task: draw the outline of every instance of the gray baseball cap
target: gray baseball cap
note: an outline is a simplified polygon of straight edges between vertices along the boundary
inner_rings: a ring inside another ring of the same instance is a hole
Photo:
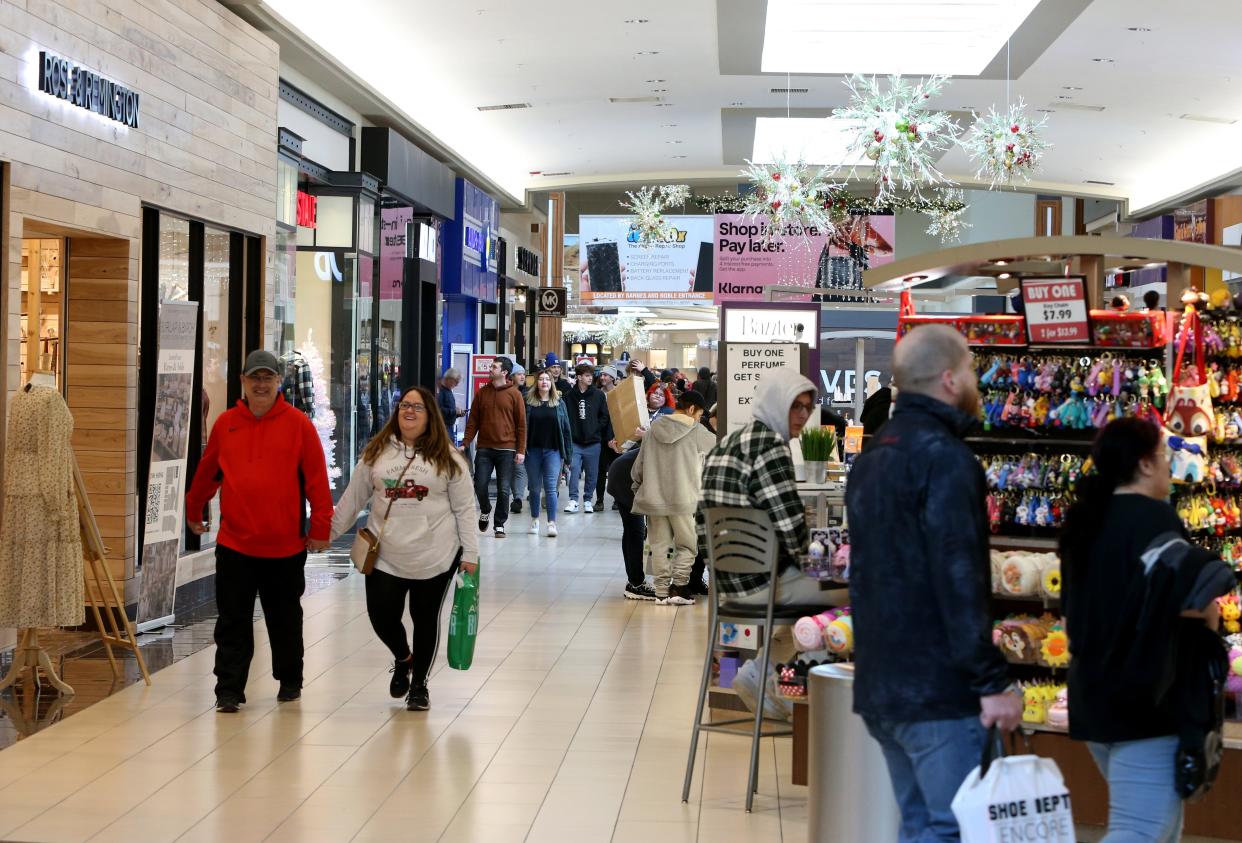
[[[279,362],[274,354],[266,350],[259,349],[251,352],[246,358],[243,373],[248,376],[262,370],[269,370],[275,374],[279,374],[281,370]]]

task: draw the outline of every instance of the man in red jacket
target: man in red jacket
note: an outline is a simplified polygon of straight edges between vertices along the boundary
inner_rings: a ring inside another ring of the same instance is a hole
[[[217,490],[221,490],[221,523],[216,546],[216,584],[218,616],[214,635],[217,648],[215,663],[217,711],[232,714],[245,700],[245,690],[253,648],[253,614],[256,595],[260,598],[272,650],[273,677],[281,683],[277,701],[286,702],[300,698],[303,675],[302,611],[300,599],[305,587],[304,568],[308,551],[322,551],[328,547],[333,506],[321,441],[309,418],[291,407],[280,394],[281,368],[273,353],[258,349],[247,356],[242,377],[244,398],[217,419],[187,496],[187,519],[198,517]],[[200,521],[188,520],[189,530],[201,535],[208,527]],[[311,506],[309,530],[303,530],[307,500]]]

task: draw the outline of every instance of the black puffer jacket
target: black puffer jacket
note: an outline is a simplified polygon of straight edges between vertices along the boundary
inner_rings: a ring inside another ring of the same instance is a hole
[[[904,722],[968,717],[980,713],[980,697],[1002,692],[1010,682],[1005,660],[992,642],[989,609],[991,588],[985,474],[961,437],[977,423],[971,416],[932,398],[902,393],[892,419],[881,428],[850,472],[846,497],[851,535],[851,598],[856,650],[855,711],[866,716]]]

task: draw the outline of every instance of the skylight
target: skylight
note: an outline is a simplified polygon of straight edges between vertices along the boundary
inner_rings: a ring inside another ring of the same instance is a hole
[[[756,121],[751,161],[764,162],[779,158],[801,160],[809,164],[821,165],[856,164],[871,166],[858,152],[850,154],[846,151],[856,134],[845,130],[838,122],[828,118],[772,118],[758,117]]]
[[[816,73],[843,73],[978,76],[1004,47],[1007,41],[1041,0],[1035,0],[857,0],[768,0],[761,68],[763,72]]]

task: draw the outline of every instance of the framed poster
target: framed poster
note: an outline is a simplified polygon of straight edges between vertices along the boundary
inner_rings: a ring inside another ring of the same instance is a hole
[[[1046,278],[1022,278],[1021,283],[1029,343],[1034,345],[1053,344],[1090,344],[1091,337],[1087,314],[1085,276],[1067,276]]]
[[[806,375],[808,362],[806,345],[799,343],[765,343],[722,343],[721,366],[719,380],[718,417],[717,431],[722,437],[749,423],[753,417],[752,407],[756,392],[764,376],[780,370],[790,370]]]

